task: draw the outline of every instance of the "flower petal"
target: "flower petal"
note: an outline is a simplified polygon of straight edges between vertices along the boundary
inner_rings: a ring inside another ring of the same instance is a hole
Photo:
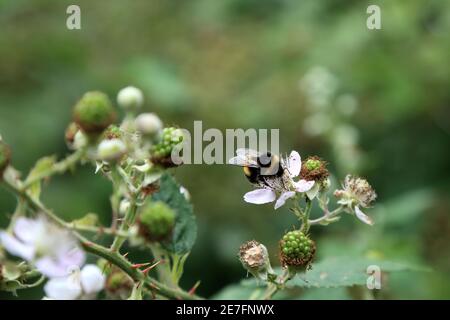
[[[273,190],[269,189],[259,189],[248,192],[244,195],[244,200],[249,203],[258,204],[263,204],[267,203],[272,202],[275,200],[276,196],[275,192]]]
[[[17,237],[17,238],[26,243],[32,243],[36,241],[36,237],[39,232],[44,226],[42,219],[31,219],[23,217],[19,217],[16,221],[14,225],[14,233]]]
[[[28,261],[32,260],[34,256],[35,252],[34,247],[23,243],[13,236],[6,232],[2,231],[0,233],[0,242],[5,249],[11,254],[22,258]]]
[[[355,213],[357,218],[363,222],[367,224],[372,225],[374,224],[374,221],[368,216],[362,212],[358,206],[356,206],[355,209]]]
[[[81,296],[82,291],[81,284],[78,282],[73,280],[73,278],[69,276],[69,277],[54,278],[49,280],[44,287],[44,289],[46,296],[51,299],[62,300],[74,300]]]
[[[306,192],[307,197],[311,200],[312,200],[316,197],[320,190],[320,184],[316,183],[312,188],[307,191]]]
[[[305,192],[309,190],[314,186],[315,182],[316,181],[307,181],[303,179],[302,179],[299,181],[294,183],[295,188],[297,192]]]
[[[296,177],[300,174],[301,168],[301,159],[300,154],[296,151],[292,151],[289,157],[288,162],[288,168],[287,168],[291,177]]]
[[[45,256],[37,260],[35,264],[38,270],[43,274],[49,277],[59,277],[67,275],[72,269],[80,268],[83,264],[85,260],[85,255],[83,251],[77,248],[64,252],[57,257]]]
[[[275,207],[275,209],[277,209],[285,204],[286,200],[294,196],[295,194],[295,192],[293,191],[289,191],[282,193],[276,202]]]
[[[105,277],[102,272],[97,266],[92,264],[87,264],[89,265],[84,266],[81,272],[81,283],[84,293],[89,294],[96,293],[100,291],[104,288],[105,281]]]

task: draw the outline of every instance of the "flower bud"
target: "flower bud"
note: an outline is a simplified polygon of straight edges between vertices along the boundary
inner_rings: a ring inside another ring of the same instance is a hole
[[[296,270],[306,269],[310,264],[314,257],[316,249],[315,243],[306,235],[302,232],[298,230],[286,232],[279,244],[280,250],[280,256],[281,264],[285,267],[292,268]]]
[[[257,278],[265,281],[268,277],[268,275],[273,273],[272,267],[271,267],[267,249],[264,245],[254,240],[245,243],[240,246],[239,253],[239,258],[244,268],[254,276]]]
[[[74,140],[73,147],[74,150],[78,150],[87,146],[89,141],[88,140],[87,136],[80,130],[75,134]]]
[[[155,241],[160,241],[168,238],[172,231],[175,224],[175,213],[173,209],[163,202],[159,201],[154,203],[150,203],[143,207],[142,211],[139,217],[139,232],[143,237],[152,242]]]
[[[8,166],[10,164],[11,154],[9,146],[2,141],[0,136],[0,181],[2,178],[3,174],[5,170]]]
[[[94,134],[102,132],[106,128],[115,120],[115,113],[111,103],[107,95],[101,92],[95,91],[85,93],[75,106],[73,113],[74,120],[84,132]]]
[[[127,150],[126,146],[122,140],[118,139],[112,139],[110,140],[104,140],[99,144],[97,154],[99,159],[105,161],[114,161],[118,160],[124,156]]]
[[[132,86],[128,86],[120,90],[117,96],[117,102],[119,106],[123,109],[127,111],[134,111],[142,107],[144,100],[143,94],[141,90],[137,88]]]
[[[120,201],[119,208],[119,212],[120,216],[125,216],[125,215],[128,211],[129,210],[131,205],[129,200],[128,199],[124,199]]]
[[[158,116],[156,114],[152,113],[143,113],[138,116],[135,121],[136,127],[137,130],[141,132],[144,136],[155,137],[157,137],[161,132],[163,128],[163,126],[162,122]]]

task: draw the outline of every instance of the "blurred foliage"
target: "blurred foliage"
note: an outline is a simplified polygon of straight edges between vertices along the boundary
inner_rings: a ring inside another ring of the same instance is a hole
[[[159,114],[167,123],[191,129],[194,120],[203,120],[203,128],[280,128],[282,152],[298,149],[302,155],[317,154],[333,164],[336,160],[328,142],[321,136],[309,137],[301,127],[308,112],[298,82],[315,66],[326,68],[338,81],[337,93],[350,94],[359,102],[350,124],[357,130],[364,160],[355,172],[368,178],[379,194],[378,205],[371,213],[377,224],[370,228],[347,216],[324,232],[319,226],[312,231],[318,246],[318,259],[353,254],[361,256],[374,255],[393,260],[430,266],[434,272],[413,274],[399,272],[389,278],[389,298],[450,298],[450,202],[449,198],[450,164],[449,140],[450,128],[449,96],[450,6],[445,0],[369,1],[381,5],[383,30],[370,31],[366,27],[368,1],[224,0],[170,1],[166,0],[136,1],[77,1],[82,13],[82,30],[70,31],[65,28],[66,8],[72,1],[30,0],[0,0],[0,133],[12,148],[14,165],[26,173],[38,158],[52,153],[60,157],[68,152],[64,142],[64,129],[70,120],[72,105],[87,90],[103,90],[113,98],[118,89],[130,84],[144,89],[148,110]],[[191,165],[175,169],[176,178],[190,191],[198,223],[198,238],[186,265],[184,284],[188,288],[201,278],[200,294],[211,296],[225,286],[238,281],[246,275],[236,257],[239,244],[253,238],[267,245],[273,261],[277,260],[277,239],[295,222],[287,212],[273,212],[273,207],[244,204],[242,194],[251,188],[239,170],[226,166]],[[55,177],[42,193],[45,201],[66,220],[80,218],[89,212],[100,213],[102,223],[109,223],[109,184],[87,168],[81,168],[78,174]],[[349,298],[348,292],[337,289],[312,289],[301,294],[299,298]],[[14,208],[14,200],[5,190],[0,190],[0,225],[4,225]],[[20,297],[40,297],[39,291],[35,290]],[[345,172],[339,172],[334,184],[343,179]]]

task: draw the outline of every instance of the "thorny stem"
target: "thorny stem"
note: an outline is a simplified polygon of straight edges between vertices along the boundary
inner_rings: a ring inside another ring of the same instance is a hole
[[[130,226],[134,224],[136,217],[137,208],[136,199],[136,195],[133,195],[131,199],[130,200],[130,207],[126,214],[122,223],[120,227],[119,232],[116,236],[112,244],[110,249],[114,252],[118,252],[125,241],[126,237],[122,236],[121,233],[127,233],[127,230],[128,232]]]
[[[24,182],[22,186],[24,190],[36,182],[40,181],[51,176],[55,174],[61,174],[74,167],[78,161],[80,161],[85,152],[85,149],[80,149],[75,152],[71,154],[64,159],[54,164],[47,170],[45,170],[28,179]]]
[[[71,223],[66,223],[66,228],[73,230],[92,233],[100,235],[104,234],[116,236],[117,235],[121,236],[126,238],[130,236],[130,234],[125,232],[123,232],[114,228],[107,228],[91,226],[81,225],[77,225],[77,224],[73,222]]]
[[[44,206],[40,201],[30,196],[22,187],[22,182],[18,180],[13,183],[5,179],[3,185],[11,192],[19,197],[21,197],[35,210],[43,213],[50,219],[61,227],[71,229],[73,234],[80,242],[84,250],[105,259],[119,268],[128,275],[136,282],[143,282],[149,289],[154,290],[163,296],[173,299],[177,299],[196,300],[201,298],[195,294],[191,294],[179,288],[171,288],[164,284],[148,276],[142,271],[136,268],[124,257],[117,252],[114,252],[107,248],[92,242],[71,228],[70,225],[56,215],[49,209]]]

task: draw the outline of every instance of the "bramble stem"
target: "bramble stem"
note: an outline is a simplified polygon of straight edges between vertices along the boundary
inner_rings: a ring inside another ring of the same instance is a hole
[[[110,250],[114,252],[118,252],[125,241],[126,237],[123,236],[119,233],[127,233],[128,230],[130,226],[134,224],[136,218],[137,206],[136,201],[136,197],[134,194],[130,200],[130,207],[125,216],[120,227],[119,232],[116,236],[111,246]]]
[[[304,212],[303,210],[302,222],[301,231],[305,233],[307,233],[309,230],[310,223],[309,222],[309,217],[312,207],[312,201],[308,198],[306,196],[306,204]]]
[[[322,217],[315,219],[310,220],[308,221],[309,225],[317,225],[327,221],[328,220],[335,218],[338,215],[343,211],[343,207],[341,206],[330,212],[327,209]]]
[[[8,190],[17,196],[25,200],[31,208],[44,214],[55,223],[61,227],[70,229],[72,233],[80,242],[82,246],[86,251],[103,258],[116,266],[131,277],[136,282],[142,281],[149,289],[154,290],[163,296],[173,299],[177,299],[196,300],[201,298],[195,294],[191,294],[179,288],[172,288],[148,276],[140,270],[136,268],[124,257],[117,252],[113,252],[107,248],[92,242],[71,228],[70,225],[56,215],[49,209],[44,206],[40,201],[30,196],[22,187],[22,182],[18,180],[14,181],[14,183],[8,180],[3,180],[3,186]]]
[[[116,236],[117,235],[121,236],[126,238],[130,236],[130,234],[121,231],[114,228],[106,228],[93,226],[77,225],[78,224],[71,222],[73,223],[66,223],[66,228],[82,232],[87,232],[96,234],[100,235],[104,234]]]

